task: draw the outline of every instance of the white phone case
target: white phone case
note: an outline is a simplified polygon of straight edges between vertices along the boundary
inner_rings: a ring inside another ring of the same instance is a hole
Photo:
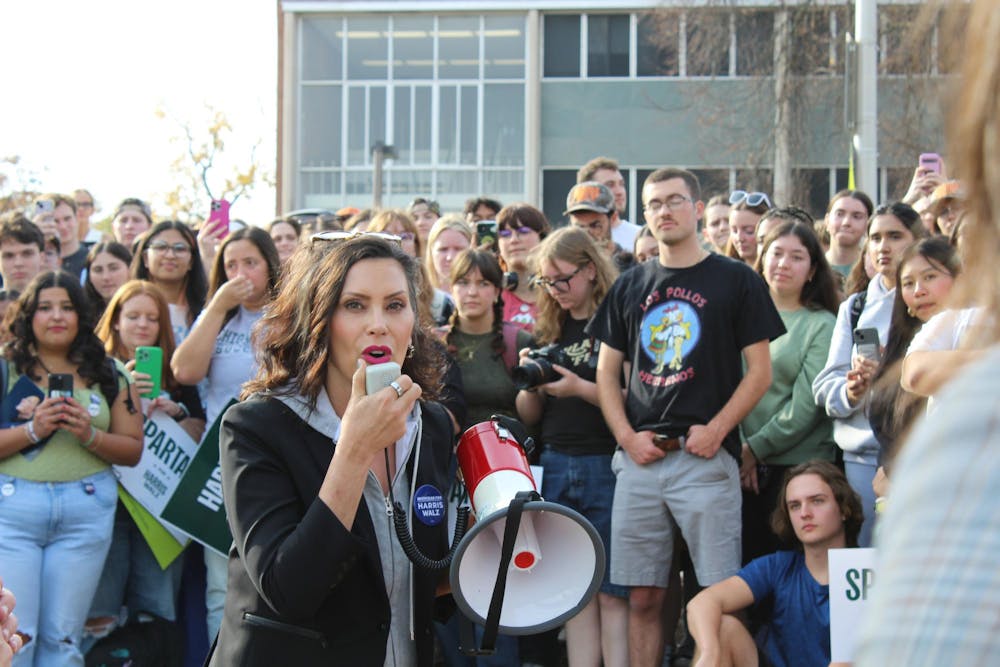
[[[398,378],[401,373],[401,369],[398,363],[392,362],[385,362],[385,363],[370,365],[366,366],[366,394],[371,395],[384,388],[389,386],[391,382]]]

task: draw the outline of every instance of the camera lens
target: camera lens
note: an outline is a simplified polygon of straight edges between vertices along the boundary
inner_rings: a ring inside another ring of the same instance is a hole
[[[552,380],[546,377],[554,373],[550,363],[543,359],[534,359],[527,361],[522,365],[512,369],[512,379],[517,390],[527,390]]]

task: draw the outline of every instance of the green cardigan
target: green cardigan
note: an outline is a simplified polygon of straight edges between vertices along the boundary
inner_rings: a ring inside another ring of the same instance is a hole
[[[813,379],[825,367],[836,318],[831,312],[802,309],[794,311],[779,311],[787,332],[770,343],[772,381],[769,389],[740,425],[743,438],[760,462],[776,465],[793,465],[816,459],[832,461],[835,457],[836,445],[832,436],[832,423],[822,408],[816,405],[812,389]]]

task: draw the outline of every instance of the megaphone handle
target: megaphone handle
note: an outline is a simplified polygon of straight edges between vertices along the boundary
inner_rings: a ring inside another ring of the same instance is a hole
[[[525,502],[540,500],[539,494],[534,490],[518,492],[510,503],[506,517],[498,572],[488,613],[484,627],[484,631],[481,646],[474,654],[479,655],[490,655],[494,653],[498,629],[505,593],[506,581],[517,535],[519,531],[521,516]]]

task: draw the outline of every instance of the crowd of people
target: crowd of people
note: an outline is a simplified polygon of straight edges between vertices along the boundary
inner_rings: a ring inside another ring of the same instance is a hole
[[[499,640],[492,656],[463,656],[441,572],[411,565],[413,548],[436,560],[449,550],[448,524],[413,511],[407,540],[397,539],[392,516],[429,488],[444,496],[456,483],[453,445],[464,430],[497,414],[519,419],[533,432],[544,498],[573,508],[593,523],[608,556],[599,592],[563,629],[568,665],[815,665],[830,664],[828,549],[877,545],[884,554],[874,615],[859,639],[858,665],[986,663],[994,656],[996,511],[995,382],[997,209],[992,147],[997,141],[998,30],[989,2],[975,2],[969,44],[982,50],[965,63],[964,123],[956,124],[955,160],[961,183],[921,163],[902,198],[879,205],[858,189],[835,193],[822,219],[749,188],[709,196],[692,172],[671,166],[653,171],[642,185],[643,226],[625,220],[627,193],[617,162],[603,156],[584,164],[566,198],[567,225],[557,228],[534,206],[472,197],[460,215],[419,197],[406,208],[281,217],[264,226],[198,227],[155,217],[140,199],[125,199],[114,210],[110,236],[90,228],[94,200],[88,190],[46,195],[0,218],[0,276],[3,282],[0,429],[0,665],[84,665],[84,655],[143,612],[176,624],[184,613],[178,596],[189,567],[203,561],[208,664],[559,665],[557,632]],[[161,410],[198,442],[220,418],[221,483],[233,542],[229,551],[160,563],[127,507],[113,468],[137,465],[144,450],[143,419]],[[148,398],[155,378],[136,364],[137,349],[160,348],[160,396]],[[366,385],[368,372],[390,360],[402,370],[385,388]],[[973,90],[983,78],[992,97]]]

